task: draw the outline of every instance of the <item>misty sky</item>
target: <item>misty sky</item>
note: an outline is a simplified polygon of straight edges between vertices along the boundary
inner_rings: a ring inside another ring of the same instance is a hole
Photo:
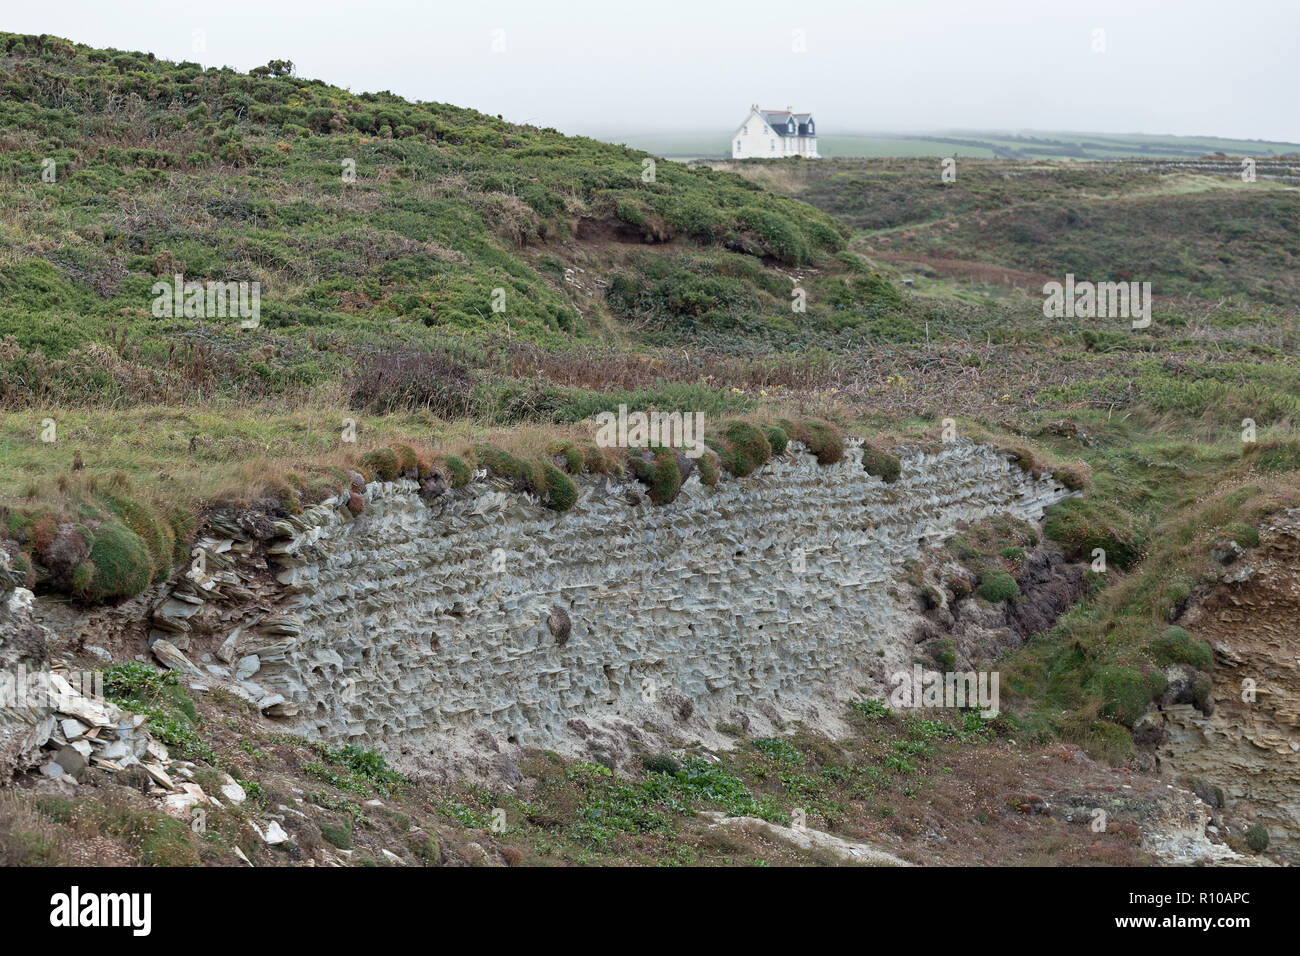
[[[807,0],[803,2],[552,0],[370,0],[353,4],[331,0],[62,0],[58,4],[8,3],[0,20],[4,31],[57,34],[91,45],[153,52],[165,58],[247,70],[272,58],[292,59],[300,73],[361,92],[387,89],[411,98],[448,102],[571,133],[732,132],[751,104],[812,110],[822,133],[978,128],[1168,133],[1300,142],[1296,63],[1300,44],[1300,0],[1101,0]],[[1104,52],[1094,52],[1094,30],[1104,30]],[[795,52],[796,30],[802,31],[804,52]]]

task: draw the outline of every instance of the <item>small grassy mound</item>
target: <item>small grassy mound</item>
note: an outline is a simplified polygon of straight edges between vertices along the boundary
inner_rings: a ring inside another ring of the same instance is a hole
[[[706,442],[719,456],[722,466],[735,477],[742,478],[751,474],[772,457],[773,452],[767,437],[759,426],[743,421],[734,420],[723,423],[720,436]]]
[[[576,485],[570,477],[550,462],[545,460],[533,460],[512,454],[494,445],[481,443],[474,446],[473,455],[479,465],[494,475],[512,480],[514,489],[535,495],[543,500],[553,511],[567,511],[576,502],[578,495]]]
[[[789,442],[789,436],[784,429],[776,425],[766,424],[761,426],[768,441],[773,457],[783,454]]]
[[[652,502],[658,505],[666,504],[676,498],[681,488],[681,475],[676,456],[672,450],[667,448],[658,448],[651,451],[641,452],[633,452],[628,459],[628,466],[637,479],[647,486],[649,496]],[[652,460],[643,456],[653,455]]]
[[[570,476],[552,464],[546,463],[542,466],[547,488],[547,505],[553,510],[560,512],[568,511],[576,502],[578,497],[577,485]]]
[[[868,443],[863,446],[863,466],[868,474],[879,478],[889,485],[899,480],[901,472],[901,462],[897,456],[881,450]]]
[[[153,563],[143,540],[128,528],[108,520],[94,529],[94,540],[88,560],[93,564],[93,571],[88,574],[78,574],[76,579],[87,581],[83,596],[96,603],[121,599],[140,593],[151,583]]]
[[[396,453],[390,448],[385,447],[370,451],[363,456],[360,463],[361,472],[368,481],[378,480],[385,481],[392,481],[396,480],[401,471]]]
[[[1053,471],[1052,477],[1067,489],[1073,491],[1081,491],[1086,489],[1090,483],[1086,468],[1079,465],[1067,465],[1059,467]]]
[[[584,454],[572,441],[562,440],[548,444],[546,451],[554,459],[563,459],[563,470],[568,474],[580,474],[586,466],[586,458]]]
[[[446,455],[442,462],[450,476],[450,483],[452,488],[462,488],[472,480],[473,474],[472,470],[462,457],[454,455]]]
[[[1098,693],[1102,701],[1102,714],[1130,729],[1146,710],[1147,706],[1163,692],[1167,684],[1163,675],[1154,670],[1145,672],[1135,667],[1122,665],[1108,665],[1097,669],[1087,689]]]
[[[819,419],[808,418],[795,421],[778,418],[777,423],[791,439],[802,443],[817,459],[820,465],[836,464],[844,458],[844,435],[833,423]]]
[[[716,486],[720,477],[720,465],[718,457],[711,449],[706,449],[702,455],[697,459],[697,466],[699,470],[701,484],[711,488]]]
[[[1001,452],[1007,456],[1011,462],[1025,472],[1030,473],[1034,472],[1038,466],[1033,452],[1025,447],[1018,447],[1001,448]]]
[[[117,473],[107,477],[92,478],[82,483],[61,481],[62,500],[56,505],[41,504],[12,510],[0,509],[0,548],[8,554],[10,567],[25,577],[26,586],[69,595],[90,603],[114,602],[138,594],[152,583],[166,579],[175,563],[184,559],[194,524],[193,518],[175,505],[139,497],[125,474]]]
[[[1256,471],[1263,474],[1283,473],[1300,469],[1300,439],[1293,438],[1245,444],[1242,455],[1249,460]]]
[[[1206,670],[1213,666],[1214,660],[1213,651],[1208,643],[1196,638],[1183,628],[1176,626],[1169,626],[1147,645],[1147,651],[1156,663],[1163,666],[1175,663],[1187,664],[1200,670]]]

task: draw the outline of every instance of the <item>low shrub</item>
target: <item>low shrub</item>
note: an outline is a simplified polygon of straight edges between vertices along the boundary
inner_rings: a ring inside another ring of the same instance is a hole
[[[1017,601],[1020,596],[1020,591],[1016,580],[1007,571],[995,570],[982,575],[979,586],[979,593],[984,599],[994,603],[1005,601]]]
[[[397,348],[386,348],[360,357],[348,383],[350,389],[349,404],[351,408],[375,414],[384,414],[400,410],[429,410],[443,418],[450,419],[464,414],[469,408],[469,397],[473,383],[470,371],[443,353]]]
[[[1248,848],[1255,853],[1263,853],[1268,847],[1270,840],[1269,834],[1267,829],[1262,823],[1255,823],[1247,830],[1245,841]]]
[[[669,754],[660,753],[642,758],[642,766],[647,773],[674,775],[681,769],[680,763]]]
[[[1259,543],[1259,533],[1257,528],[1242,522],[1234,522],[1229,524],[1223,529],[1225,534],[1241,547],[1246,548],[1256,547]]]
[[[345,818],[341,823],[321,823],[320,828],[322,838],[335,847],[341,849],[350,849],[352,845],[353,826],[351,820]]]

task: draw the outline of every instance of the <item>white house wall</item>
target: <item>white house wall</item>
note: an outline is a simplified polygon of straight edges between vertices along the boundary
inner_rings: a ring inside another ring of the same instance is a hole
[[[751,113],[747,120],[736,130],[731,139],[731,154],[733,158],[780,158],[800,155],[810,158],[818,158],[815,137],[779,136],[756,111]]]

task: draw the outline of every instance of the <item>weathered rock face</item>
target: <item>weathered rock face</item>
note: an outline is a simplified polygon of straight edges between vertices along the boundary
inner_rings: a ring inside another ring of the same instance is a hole
[[[515,494],[478,485],[425,502],[412,481],[369,485],[363,514],[354,518],[341,498],[302,515],[295,534],[270,549],[291,599],[275,611],[292,624],[273,655],[243,644],[239,653],[260,655],[256,681],[293,729],[319,738],[406,750],[429,750],[448,735],[484,730],[522,745],[569,747],[603,721],[616,720],[632,731],[659,720],[816,718],[818,701],[881,686],[887,674],[910,663],[912,603],[893,588],[905,560],[951,533],[956,523],[1006,513],[1033,520],[1068,492],[1047,478],[1033,479],[987,447],[959,441],[934,452],[904,451],[901,480],[890,486],[864,473],[857,447],[840,464],[822,468],[807,454],[790,454],[752,477],[706,489],[693,478],[669,506],[629,505],[625,486],[611,481],[587,484],[572,511],[558,516]]]
[[[1222,573],[1223,581],[1191,606],[1180,623],[1211,644],[1215,651],[1211,714],[1207,716],[1190,703],[1173,704],[1162,709],[1164,737],[1155,748],[1162,772],[1169,776],[1190,778],[1221,789],[1229,807],[1252,814],[1269,829],[1271,849],[1292,862],[1300,861],[1300,512],[1291,511],[1260,530],[1260,545],[1239,557],[1234,554]]]
[[[34,595],[24,588],[11,586],[0,594],[0,783],[6,782],[13,771],[23,769],[35,759],[39,748],[49,737],[54,728],[54,712],[47,703],[39,699],[30,699],[25,686],[28,675],[38,673],[48,668],[48,652],[45,629],[36,621],[33,611]]]

